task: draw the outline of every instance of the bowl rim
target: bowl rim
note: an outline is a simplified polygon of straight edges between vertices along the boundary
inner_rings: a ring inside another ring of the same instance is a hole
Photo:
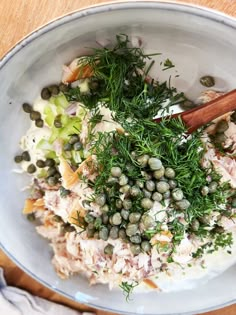
[[[62,25],[69,23],[74,20],[80,19],[86,16],[94,15],[98,13],[104,13],[109,11],[140,9],[145,8],[161,10],[174,11],[185,13],[192,15],[209,19],[232,28],[236,31],[236,18],[219,11],[210,8],[184,2],[179,2],[168,0],[164,1],[154,0],[124,0],[118,1],[114,0],[109,2],[104,2],[84,7],[65,14],[54,19],[36,29],[15,43],[0,59],[0,70],[22,49],[44,34]],[[115,312],[126,315],[133,315],[137,313],[122,311],[107,307],[103,307],[87,301],[77,299],[73,296],[65,292],[60,289],[56,288],[33,273],[14,257],[0,241],[0,247],[10,259],[31,277],[51,290],[69,299],[88,306],[106,311]],[[236,303],[236,296],[235,298],[222,304],[215,305],[194,311],[194,312],[202,313],[225,307]],[[192,311],[179,314],[180,313],[163,313],[163,315],[193,315]],[[154,315],[150,314],[146,313],[146,315]]]

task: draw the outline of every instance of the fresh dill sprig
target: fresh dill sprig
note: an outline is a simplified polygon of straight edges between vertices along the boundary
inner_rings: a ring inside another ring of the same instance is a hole
[[[164,62],[164,66],[163,71],[167,70],[171,68],[175,67],[175,66],[169,58],[167,58]]]
[[[80,93],[79,88],[70,89],[66,94],[69,101],[74,100],[83,102],[87,108],[91,109],[96,107],[99,101],[104,103],[103,104],[116,114],[122,113],[127,117],[141,118],[139,117],[151,118],[155,116],[159,110],[163,108],[163,104],[168,100],[168,107],[181,102],[184,98],[183,92],[178,94],[175,88],[170,87],[170,83],[160,83],[154,80],[148,80],[147,76],[154,62],[148,63],[152,55],[145,55],[141,48],[130,47],[128,36],[124,35],[117,35],[117,43],[114,48],[110,49],[107,48],[93,49],[93,55],[83,57],[83,65],[89,65],[93,70],[94,76],[92,79],[97,81],[97,90],[91,89],[89,93],[85,94]],[[170,66],[171,61],[167,62]]]
[[[126,298],[127,303],[129,300],[130,302],[130,296],[132,293],[134,289],[138,284],[138,282],[129,283],[125,281],[126,282],[122,282],[119,286],[123,291],[124,294]]]

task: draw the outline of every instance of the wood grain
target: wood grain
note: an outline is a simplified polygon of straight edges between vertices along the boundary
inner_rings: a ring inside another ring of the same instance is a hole
[[[13,46],[22,38],[37,28],[54,19],[65,14],[81,8],[104,2],[100,0],[29,0],[0,0],[0,58]],[[31,292],[36,295],[82,310],[88,310],[89,308],[69,300],[57,294],[46,288],[27,275],[10,260],[4,253],[0,251],[0,266],[4,268],[6,278],[9,284],[23,288]],[[221,11],[230,15],[236,16],[236,0],[186,0],[185,3],[191,3],[204,6]],[[205,313],[205,315],[236,315],[236,304],[217,311]],[[101,311],[97,311],[97,315],[114,314]],[[112,2],[108,0],[105,2]]]

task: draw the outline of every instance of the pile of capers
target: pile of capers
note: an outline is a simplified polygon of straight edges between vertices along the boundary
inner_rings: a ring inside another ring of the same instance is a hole
[[[22,107],[24,112],[25,112],[29,114],[30,120],[34,121],[35,122],[35,126],[39,128],[42,128],[44,126],[44,122],[41,116],[40,112],[33,110],[33,108],[30,104],[26,103],[23,103]]]
[[[46,177],[46,182],[47,182],[49,186],[55,186],[59,181],[61,177],[61,176],[58,170],[56,163],[53,159],[49,158],[45,159],[47,160],[42,160],[40,159],[36,161],[36,165],[32,164],[34,163],[29,164],[27,168],[27,173],[32,174],[36,172],[37,168],[47,168]],[[21,155],[16,155],[14,159],[15,163],[20,163],[24,161],[29,162],[30,162],[31,158],[29,153],[28,151],[24,151]]]
[[[225,120],[221,120],[216,124],[215,128],[215,132],[214,135],[211,136],[211,139],[214,145],[215,144],[217,146],[221,146],[221,148],[223,144],[226,140],[226,137],[225,132],[229,127],[229,125],[227,121]]]
[[[62,83],[61,83],[58,85],[54,84],[43,88],[41,92],[41,98],[45,100],[49,100],[52,96],[56,96],[61,92],[67,92],[69,90],[69,86]]]
[[[39,168],[47,168],[46,179],[47,184],[50,186],[55,186],[59,181],[61,177],[61,175],[58,170],[58,168],[55,161],[53,159],[47,158],[45,161],[40,159],[38,161],[37,159],[36,166]]]
[[[80,151],[83,147],[78,134],[72,134],[69,139],[68,142],[65,143],[63,147],[63,150],[66,151],[70,151],[74,150],[76,151]]]
[[[131,252],[135,255],[139,254],[141,251],[148,252],[152,249],[145,231],[150,230],[155,230],[157,223],[153,217],[148,212],[153,206],[155,201],[163,202],[166,199],[170,199],[176,209],[181,210],[185,210],[190,206],[190,202],[184,198],[184,192],[178,187],[178,183],[175,179],[175,169],[168,167],[164,167],[160,159],[146,155],[136,157],[137,164],[140,170],[141,178],[135,181],[131,178],[118,166],[113,166],[110,171],[110,175],[107,181],[107,193],[96,194],[94,201],[98,206],[99,204],[102,214],[99,218],[94,216],[89,211],[84,218],[87,225],[86,230],[88,238],[97,238],[106,241],[110,238],[115,239],[119,238],[130,244]],[[114,204],[110,202],[109,189],[114,185],[118,193]],[[110,243],[105,249],[105,253],[112,254],[112,247]],[[137,207],[137,199],[139,202]]]

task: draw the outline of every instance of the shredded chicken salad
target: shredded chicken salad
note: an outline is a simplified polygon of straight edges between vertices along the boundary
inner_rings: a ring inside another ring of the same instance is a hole
[[[170,82],[160,82],[148,76],[153,63],[150,55],[146,55],[140,47],[133,47],[126,35],[118,35],[115,47],[94,49],[91,55],[77,58],[63,68],[62,82],[42,89],[41,96],[31,105],[24,102],[23,109],[31,121],[31,126],[20,141],[20,151],[14,160],[32,179],[30,195],[25,202],[23,212],[29,220],[34,222],[38,233],[49,240],[53,253],[52,263],[58,275],[64,279],[78,273],[87,277],[91,284],[101,283],[108,284],[110,288],[121,287],[128,298],[134,287],[166,291],[171,290],[170,286],[188,277],[193,279],[206,275],[209,269],[222,265],[221,260],[226,261],[225,268],[232,263],[236,236],[236,164],[235,160],[236,146],[236,112],[229,113],[189,135],[181,119],[163,119],[158,123],[152,120],[155,116],[165,115],[176,104],[185,109],[197,106],[171,86]],[[213,90],[214,82],[213,76],[201,77],[199,84],[213,89],[204,90],[197,103],[209,101],[219,96],[218,92]],[[162,65],[164,72],[175,66],[167,58]]]

